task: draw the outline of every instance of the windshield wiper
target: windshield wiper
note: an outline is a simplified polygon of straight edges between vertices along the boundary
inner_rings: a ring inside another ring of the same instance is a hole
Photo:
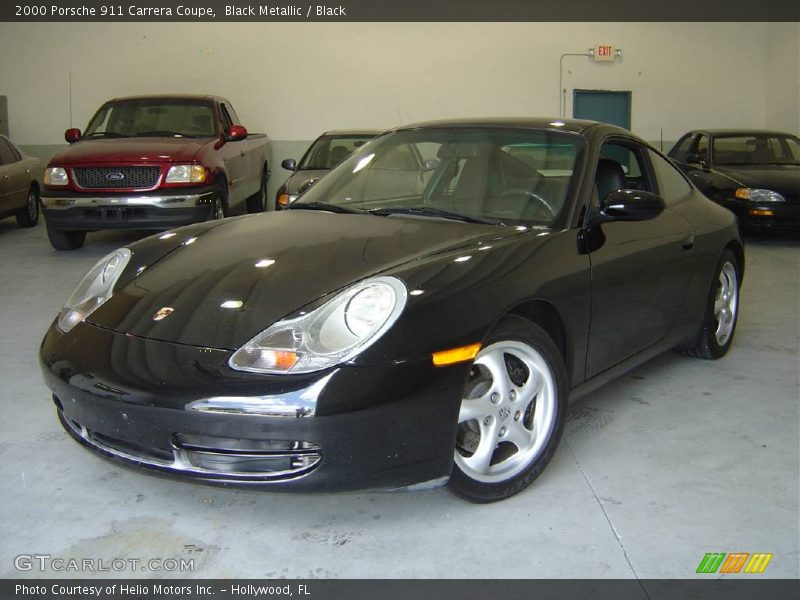
[[[110,137],[117,138],[128,137],[128,136],[115,132],[109,131],[104,132],[92,132],[94,133],[84,135],[84,137]]]
[[[289,206],[289,210],[318,210],[344,214],[360,214],[366,212],[362,210],[324,202],[314,201],[316,202],[301,203],[297,202]]]
[[[504,225],[501,221],[492,220],[464,215],[436,208],[419,206],[415,207],[391,207],[374,209],[367,211],[371,214],[380,216],[401,215],[424,216],[441,218],[470,223],[494,225]]]
[[[155,130],[149,131],[137,132],[135,137],[146,137],[150,136],[157,137],[177,137],[192,138],[196,136],[188,135],[183,133],[167,130]]]

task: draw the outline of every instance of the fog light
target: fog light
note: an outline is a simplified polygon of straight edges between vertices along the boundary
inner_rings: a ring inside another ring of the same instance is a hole
[[[762,209],[751,209],[747,212],[752,216],[762,216],[766,217],[770,216],[774,216],[774,212],[772,210]]]

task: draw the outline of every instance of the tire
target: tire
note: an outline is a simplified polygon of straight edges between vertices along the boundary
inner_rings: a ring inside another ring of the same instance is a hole
[[[267,199],[267,187],[269,175],[266,164],[265,164],[262,174],[259,192],[247,198],[246,204],[247,212],[251,214],[263,212],[265,210]]]
[[[732,343],[738,318],[740,280],[740,269],[737,258],[732,251],[725,249],[719,261],[710,288],[702,325],[694,346],[680,351],[683,355],[706,359],[719,359],[727,353]]]
[[[449,484],[456,494],[472,502],[487,503],[505,499],[525,489],[544,469],[554,454],[563,433],[567,404],[567,374],[562,357],[554,342],[542,328],[521,317],[511,316],[503,319],[491,332],[474,361],[460,407],[454,455],[454,467]]]
[[[27,198],[25,207],[16,214],[16,219],[19,226],[26,228],[35,226],[38,221],[40,213],[40,198],[38,188],[34,185],[32,185]]]
[[[63,251],[78,249],[85,244],[86,231],[68,231],[53,229],[48,224],[47,229],[48,238],[51,244],[56,250]]]
[[[215,195],[208,220],[220,220],[224,218],[228,215],[227,195],[224,181],[223,184],[217,186]]]

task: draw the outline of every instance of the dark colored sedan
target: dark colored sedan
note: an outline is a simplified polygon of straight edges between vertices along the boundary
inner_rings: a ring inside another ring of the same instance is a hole
[[[100,260],[73,292],[42,342],[40,361],[62,425],[81,444],[120,463],[207,482],[293,490],[384,489],[448,482],[458,494],[477,502],[499,500],[522,490],[547,466],[562,436],[569,402],[660,353],[677,347],[702,358],[719,358],[730,349],[736,325],[745,257],[733,214],[702,196],[662,154],[621,128],[586,121],[490,120],[427,123],[399,128],[362,147],[286,211],[194,225],[139,241]]]
[[[743,228],[754,229],[783,229],[800,233],[800,138],[787,133],[756,130],[692,130],[682,137],[670,151],[669,155],[705,195],[734,212]]]
[[[37,177],[39,159],[27,156],[6,137],[0,134],[0,218],[15,216],[18,224],[22,227],[31,227],[37,224],[40,211],[40,189]]]
[[[275,209],[281,210],[286,208],[297,199],[299,195],[308,189],[356,150],[366,143],[380,134],[383,130],[337,130],[324,133],[312,143],[298,163],[293,159],[286,159],[282,161],[282,167],[293,172],[277,191]]]

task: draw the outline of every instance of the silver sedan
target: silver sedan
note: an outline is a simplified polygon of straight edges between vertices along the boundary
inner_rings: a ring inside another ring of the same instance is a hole
[[[6,137],[0,134],[0,218],[15,216],[19,225],[23,227],[31,227],[37,224],[40,210],[39,187],[37,176],[39,168],[39,159],[27,156]]]

